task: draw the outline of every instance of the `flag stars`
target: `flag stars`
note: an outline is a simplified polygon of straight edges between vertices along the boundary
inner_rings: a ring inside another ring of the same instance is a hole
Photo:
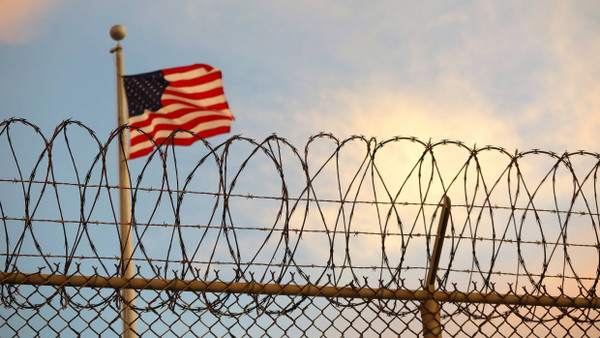
[[[162,94],[167,86],[169,85],[169,82],[164,79],[164,74],[160,71],[132,76],[125,76],[124,81],[125,89],[128,101],[129,111],[130,117],[143,114],[145,110],[156,111],[162,107],[161,98]]]

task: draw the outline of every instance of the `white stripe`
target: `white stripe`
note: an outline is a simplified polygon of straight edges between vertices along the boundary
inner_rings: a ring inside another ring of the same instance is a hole
[[[175,119],[166,117],[164,118],[154,118],[151,123],[151,124],[142,128],[140,128],[149,134],[153,132],[157,124],[178,125],[182,125],[196,118],[201,117],[208,116],[212,116],[216,115],[221,116],[227,119],[227,121],[232,121],[229,119],[232,115],[230,110],[225,110],[223,111],[207,111],[195,112],[189,113],[185,115]],[[142,116],[148,116],[149,111],[146,111]],[[132,138],[140,133],[136,133],[136,135],[130,135],[131,139]],[[131,120],[130,118],[129,123],[132,124]]]
[[[161,115],[170,113],[182,109],[191,108],[195,108],[185,104],[178,103],[176,104],[172,104],[162,108],[157,111],[153,112],[155,114]],[[128,120],[129,125],[140,122],[147,120],[150,113],[152,112],[146,109],[143,114],[131,117]],[[232,117],[232,112],[228,109],[221,110],[210,110],[216,112],[223,112],[228,116]],[[187,113],[190,114],[192,113]]]
[[[191,79],[203,76],[211,73],[218,72],[219,70],[215,68],[209,71],[203,68],[198,68],[200,69],[195,69],[190,71],[165,75],[165,79],[170,82],[174,81],[185,80]]]
[[[195,127],[190,130],[195,133],[199,133],[206,130],[214,129],[220,127],[231,126],[231,120],[217,120],[213,121],[202,123]],[[149,140],[147,140],[130,147],[130,153],[134,153],[141,150],[152,147],[153,143]],[[163,137],[168,137],[171,133],[171,131],[163,130],[158,132],[157,131],[156,139]],[[195,137],[187,133],[178,133],[175,139],[189,139]],[[140,135],[136,131],[135,134],[131,134],[134,136]]]
[[[179,109],[190,108],[190,106],[186,104],[182,104],[178,103],[177,104],[173,104],[166,106],[168,107],[163,107],[157,111],[153,112],[146,109],[143,114],[131,117],[128,120],[129,124],[132,124],[143,121],[147,119],[150,113],[159,114],[166,114],[179,110]]]
[[[167,90],[184,93],[201,93],[218,88],[223,88],[222,79],[217,79],[210,82],[203,84],[195,86],[181,87],[175,87],[169,86],[164,90]]]
[[[163,94],[160,100],[164,100],[173,99],[179,101],[188,103],[195,106],[204,107],[212,105],[226,102],[225,95],[221,95],[210,98],[195,100],[191,99],[183,98],[179,96],[170,94]]]

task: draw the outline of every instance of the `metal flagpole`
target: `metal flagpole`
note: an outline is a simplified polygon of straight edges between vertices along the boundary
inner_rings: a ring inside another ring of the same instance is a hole
[[[134,278],[133,264],[131,260],[132,254],[131,220],[130,207],[130,192],[129,175],[127,163],[127,159],[129,154],[129,147],[125,129],[120,134],[119,140],[118,159],[119,170],[120,226],[121,260],[122,276],[128,280]],[[136,315],[133,309],[135,305],[135,291],[131,288],[123,288],[121,291],[122,300],[121,315],[123,322],[123,337],[129,338],[137,336],[136,331]],[[125,106],[125,95],[123,81],[124,70],[122,49],[119,42],[117,46],[111,49],[111,53],[116,53],[117,88],[118,126],[123,126],[127,121]],[[110,29],[110,34],[113,39],[118,42],[125,38],[126,34],[126,29],[121,25],[115,25]]]

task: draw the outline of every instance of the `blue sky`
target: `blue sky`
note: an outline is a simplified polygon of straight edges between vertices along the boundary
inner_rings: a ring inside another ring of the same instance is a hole
[[[231,132],[260,140],[276,132],[302,150],[309,136],[325,131],[342,138],[355,134],[382,139],[397,135],[415,136],[422,140],[454,139],[480,146],[491,144],[507,148],[511,152],[536,148],[558,152],[578,150],[600,151],[597,134],[600,127],[600,1],[429,1],[190,1],[147,1],[3,0],[0,4],[0,118],[22,117],[38,125],[47,136],[63,119],[76,119],[91,127],[103,142],[116,126],[115,81],[114,60],[109,50],[117,44],[108,35],[112,25],[123,24],[129,32],[123,43],[126,75],[197,63],[207,63],[222,70],[226,95],[235,118]],[[270,164],[259,163],[245,170],[234,193],[277,194],[281,191]],[[244,200],[236,212],[242,225],[271,226],[278,207],[264,201]],[[17,185],[5,182],[0,198],[11,215],[22,217],[22,193]],[[381,171],[395,179],[408,162],[396,160],[411,151],[392,147]],[[187,204],[181,218],[190,225],[205,221],[209,216],[197,217],[205,196],[192,196],[187,199],[200,202]],[[305,256],[327,256],[329,245],[306,234]],[[526,159],[521,162],[523,171],[529,170],[543,177],[554,163]],[[334,171],[321,176],[323,193],[319,197],[336,198]],[[379,265],[380,238],[371,238],[373,245],[363,245],[360,254],[367,258],[357,264],[374,257]],[[355,216],[356,228],[375,232],[371,210]],[[69,163],[55,158],[58,179],[75,181]],[[91,160],[93,145],[88,139],[75,146],[82,162]],[[587,228],[571,237],[594,245],[587,219],[580,223]],[[66,186],[62,205],[69,206],[78,201],[79,192]],[[562,175],[563,196],[567,202],[572,195],[572,176]],[[3,180],[16,177],[12,163],[0,161]],[[552,209],[551,192],[539,194],[537,207]],[[168,203],[164,202],[156,221],[173,222]],[[517,266],[514,247],[505,246],[509,272]],[[504,170],[507,158],[489,160],[489,171]],[[161,234],[146,237],[148,247],[166,245]],[[37,213],[38,217],[60,219],[52,205]],[[426,266],[426,255],[415,251],[410,265]],[[461,248],[466,259],[462,268],[471,269],[471,251],[466,243]],[[160,167],[155,164],[144,183],[159,184],[150,179],[161,176]],[[31,140],[16,144],[23,156],[32,151]],[[460,162],[446,153],[439,158],[448,168]],[[206,149],[196,142],[185,154],[204,154]],[[46,247],[61,253],[62,242],[49,239]],[[349,145],[344,164],[359,162]],[[336,222],[335,206],[326,211],[329,225]],[[94,216],[110,222],[106,209],[98,208]],[[69,208],[64,214],[77,221],[79,208]],[[210,180],[199,174],[195,178],[196,189]],[[103,249],[109,255],[118,250],[115,240]],[[558,221],[546,223],[555,240]],[[231,135],[220,135],[209,140],[216,145]],[[255,241],[244,242],[243,251],[252,252]],[[535,259],[542,257],[537,247],[528,256]],[[156,195],[151,195],[139,204],[156,202]],[[527,239],[540,240],[537,228]],[[410,196],[416,196],[417,188],[408,188]],[[40,236],[60,236],[55,233],[40,232]],[[559,270],[562,256],[554,258]],[[216,174],[203,167],[203,175]],[[231,156],[238,165],[242,157]],[[497,199],[506,204],[506,194]],[[317,225],[319,215],[310,215]],[[180,163],[187,170],[191,163]],[[594,163],[579,167],[592,168]]]
[[[265,1],[179,1],[174,3],[131,1],[82,2],[65,0],[7,0],[0,5],[0,67],[1,117],[24,117],[48,131],[69,117],[93,126],[102,139],[115,127],[114,78],[113,60],[108,50],[115,45],[107,33],[113,24],[123,24],[129,31],[123,43],[126,75],[194,63],[208,63],[223,70],[225,89],[236,120],[231,131],[260,139],[275,132],[301,146],[309,135],[325,130],[341,137],[357,133],[382,138],[394,135],[413,135],[423,139],[457,138],[469,144],[495,144],[511,149],[543,148],[559,152],[580,149],[597,150],[596,132],[600,124],[597,112],[600,101],[600,60],[596,57],[600,43],[600,5],[596,1],[527,3],[512,1],[485,3],[466,1],[438,2],[382,2],[375,5],[358,1],[336,2],[304,1],[293,2]]]
[[[110,50],[116,44],[107,33],[113,24],[123,24],[129,32],[123,43],[126,75],[197,63],[207,63],[223,70],[225,90],[234,116],[232,132],[260,140],[275,132],[302,149],[309,136],[325,130],[341,138],[356,134],[383,139],[394,135],[415,136],[423,140],[459,139],[469,145],[495,144],[513,151],[537,148],[559,152],[582,149],[598,152],[597,132],[600,127],[600,57],[600,3],[595,1],[527,3],[508,1],[489,3],[464,1],[442,2],[381,2],[376,5],[359,1],[332,2],[312,1],[283,2],[275,1],[179,1],[175,2],[119,1],[86,2],[80,1],[4,0],[0,5],[0,78],[1,118],[22,117],[40,126],[47,135],[63,120],[72,118],[92,127],[103,142],[115,127],[115,74]],[[270,177],[264,165],[245,171],[246,185],[238,185],[238,193],[254,192],[256,177]],[[256,215],[252,207],[240,207],[240,218],[252,225],[271,220],[270,215]],[[398,170],[392,154],[384,170],[394,178]],[[92,157],[83,142],[76,145],[81,158]],[[195,143],[186,154],[202,154],[205,148]],[[277,195],[278,184],[260,186]],[[218,144],[231,135],[221,135],[209,140]],[[184,216],[194,221],[194,209]],[[16,177],[6,169],[3,178]],[[28,153],[29,142],[18,150]],[[324,194],[335,198],[336,190]],[[449,165],[457,161],[448,156]],[[65,179],[71,172],[63,171]]]

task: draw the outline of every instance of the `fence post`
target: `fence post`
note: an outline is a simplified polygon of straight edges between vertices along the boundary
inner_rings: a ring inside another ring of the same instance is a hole
[[[437,234],[429,266],[427,277],[424,285],[431,294],[435,291],[435,283],[441,252],[450,212],[451,204],[450,198],[444,194]],[[419,308],[422,319],[424,337],[441,337],[441,330],[440,307],[439,303],[432,299],[428,299],[421,304]]]

